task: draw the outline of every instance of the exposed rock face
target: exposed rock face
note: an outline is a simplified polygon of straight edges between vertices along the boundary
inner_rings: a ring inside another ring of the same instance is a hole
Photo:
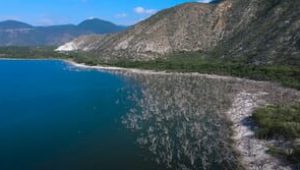
[[[221,21],[222,15],[221,11],[223,12],[227,10],[223,5],[218,6],[210,4],[188,3],[162,11],[148,19],[130,28],[129,30],[119,33],[97,38],[94,35],[89,38],[85,37],[75,40],[74,43],[81,43],[81,48],[75,50],[84,50],[88,46],[89,51],[91,51],[104,57],[110,58],[114,57],[118,58],[145,59],[152,59],[152,58],[175,52],[188,51],[206,51],[212,49],[222,37],[223,31],[226,24]],[[95,40],[91,43],[91,39]],[[65,48],[64,46],[59,49]]]
[[[223,39],[220,41],[215,49],[218,55],[226,58],[233,59],[243,60],[251,64],[265,64],[267,63],[272,64],[274,63],[295,64],[299,65],[300,51],[296,44],[300,37],[300,9],[299,11],[300,1],[294,0],[251,0],[247,1],[241,0],[227,0],[227,2],[231,2],[232,8],[226,13],[226,17],[224,21],[226,25]]]
[[[101,39],[101,37],[99,34],[98,36],[94,35],[95,36],[81,36],[81,37],[70,42],[65,44],[66,45],[61,46],[56,49],[56,51],[78,51],[76,50],[88,51],[93,48],[95,43]]]
[[[73,42],[81,45],[75,50],[82,50],[89,51],[104,59],[124,59],[147,60],[178,52],[188,51],[213,52],[220,57],[234,59],[236,58],[246,60],[246,62],[258,64],[263,63],[283,63],[296,64],[300,65],[299,61],[300,55],[300,1],[296,0],[225,0],[218,3],[209,4],[195,3],[189,3],[185,4],[161,11],[150,18],[132,27],[127,31],[98,38],[93,36],[80,38]]]

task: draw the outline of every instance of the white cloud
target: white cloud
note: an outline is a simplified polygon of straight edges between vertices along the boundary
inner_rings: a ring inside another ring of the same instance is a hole
[[[91,20],[97,19],[97,17],[93,16],[91,16],[86,19]]]
[[[199,0],[196,2],[203,3],[209,3],[213,0]]]
[[[114,17],[118,19],[123,18],[127,18],[128,16],[128,14],[126,13],[118,13],[120,14],[116,14]]]
[[[149,15],[154,14],[158,11],[154,9],[146,9],[143,7],[136,7],[135,9],[134,7],[134,12],[138,14],[144,14]]]

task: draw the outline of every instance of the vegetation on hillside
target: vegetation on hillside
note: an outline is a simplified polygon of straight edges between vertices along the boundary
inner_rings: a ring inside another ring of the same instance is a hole
[[[245,63],[241,61],[225,61],[218,59],[210,58],[205,55],[193,54],[180,54],[164,59],[158,59],[150,61],[118,61],[111,63],[107,63],[107,64],[121,67],[132,68],[152,69],[157,70],[177,71],[182,72],[197,72],[202,73],[224,75],[233,76],[251,79],[256,80],[271,81],[278,82],[285,86],[300,89],[300,68],[295,66],[281,65],[254,65]]]
[[[119,60],[107,61],[101,60],[101,57],[96,57],[89,53],[74,52],[70,53],[60,53],[54,52],[54,47],[0,47],[0,58],[48,58],[69,59],[79,63],[84,63],[90,65],[103,65],[130,68],[135,68],[156,70],[160,71],[165,70],[171,72],[175,71],[178,72],[197,72],[202,73],[223,75],[241,77],[256,80],[271,81],[278,82],[285,86],[300,89],[300,67],[287,65],[283,64],[279,65],[257,65],[249,64],[241,60],[224,60],[209,56],[209,54],[191,53],[186,53],[176,54],[162,58],[153,60],[145,61]]]
[[[67,58],[68,56],[64,54],[60,53],[55,53],[54,51],[55,47],[41,46],[43,47],[25,47],[15,46],[11,46],[9,47],[0,47],[0,57],[3,58],[15,58],[34,59],[41,59],[60,58]]]
[[[268,138],[266,139],[277,138],[294,139],[300,137],[300,104],[296,105],[288,106],[273,106],[273,105],[265,107],[266,108],[261,108],[255,111],[253,115],[253,119],[256,121],[259,128],[257,129],[256,133],[259,138]]]
[[[300,145],[299,141],[300,135],[300,103],[287,106],[275,106],[271,105],[264,108],[260,108],[256,110],[253,114],[253,118],[257,126],[255,131],[258,138],[263,139],[270,139],[268,140],[277,139],[281,139],[281,141],[284,141],[284,146],[280,145],[278,146],[274,146],[270,147],[269,152],[274,155],[279,156],[295,164],[300,164]]]

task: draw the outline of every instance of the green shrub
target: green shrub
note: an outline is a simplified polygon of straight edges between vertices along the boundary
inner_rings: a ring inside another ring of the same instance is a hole
[[[257,123],[258,127],[257,131],[256,129],[256,134],[258,138],[281,138],[292,139],[299,138],[300,136],[300,104],[295,104],[297,105],[287,106],[268,106],[264,108],[257,109],[253,114],[253,118],[256,123]]]
[[[287,156],[287,160],[295,164],[299,164],[300,162],[300,148],[298,145],[296,148],[295,146],[292,150],[292,153],[288,155]]]

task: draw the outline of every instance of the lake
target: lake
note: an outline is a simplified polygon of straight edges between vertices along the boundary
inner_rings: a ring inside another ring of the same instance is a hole
[[[117,103],[117,101],[121,101],[123,96],[117,91],[125,86],[125,82],[119,77],[111,74],[90,70],[78,70],[61,61],[0,61],[0,156],[0,170],[27,170],[54,169],[58,170],[73,169],[147,169],[155,165],[150,161],[146,161],[133,139],[123,127],[121,123],[120,117],[127,113],[128,106],[123,102]]]
[[[210,78],[192,75],[174,74],[142,74],[117,71],[105,71],[79,68],[65,62],[56,60],[0,60],[0,170],[7,170],[131,170],[160,170],[177,169],[181,170],[218,169],[236,169],[240,167],[239,155],[233,147],[231,123],[224,113],[230,108],[235,95],[239,93],[245,84],[231,79]]]

